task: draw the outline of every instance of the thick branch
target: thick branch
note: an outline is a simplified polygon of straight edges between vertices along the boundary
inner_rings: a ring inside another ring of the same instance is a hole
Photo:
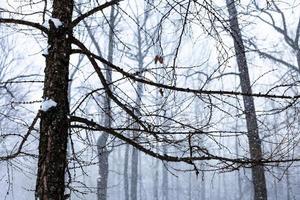
[[[16,19],[4,18],[0,18],[0,25],[1,23],[10,24],[16,24],[29,26],[40,30],[45,33],[48,34],[48,29],[41,25],[41,24],[28,21],[24,20]]]
[[[268,164],[266,163],[273,164],[284,162],[300,161],[300,158],[288,159],[276,159],[268,158],[260,160],[254,160],[247,158],[235,158],[223,157],[211,154],[206,150],[193,146],[194,149],[203,154],[203,156],[192,156],[194,157],[186,156],[181,157],[164,154],[163,155],[146,148],[134,140],[127,137],[116,131],[112,128],[102,126],[93,121],[83,118],[76,116],[71,116],[70,119],[71,122],[76,122],[84,124],[88,127],[85,128],[95,131],[102,131],[106,133],[110,134],[143,152],[148,155],[161,160],[171,162],[184,162],[188,164],[192,164],[193,166],[193,161],[210,160],[217,160],[221,161],[228,166],[235,167],[231,164],[235,163],[241,165],[250,165]]]

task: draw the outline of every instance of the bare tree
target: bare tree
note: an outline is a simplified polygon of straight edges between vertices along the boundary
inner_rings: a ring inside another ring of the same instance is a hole
[[[71,51],[71,42],[68,38],[72,38],[72,30],[65,30],[64,27],[69,27],[72,20],[72,13],[74,4],[72,0],[65,0],[61,1],[55,0],[53,3],[52,17],[60,20],[63,26],[59,26],[53,20],[49,19],[48,41],[48,45],[50,46],[46,60],[44,91],[43,98],[46,103],[52,101],[55,106],[48,110],[46,109],[40,113],[41,120],[40,125],[40,133],[39,156],[37,181],[36,190],[36,196],[40,199],[65,199],[65,174],[67,163],[66,159],[69,121],[68,87],[69,71],[69,62]]]
[[[300,16],[296,19],[298,22],[294,28],[289,26],[288,16],[286,14],[280,7],[279,3],[273,0],[270,0],[266,8],[262,8],[254,1],[253,3],[258,13],[265,15],[260,15],[258,14],[254,16],[259,19],[265,24],[271,27],[278,33],[282,36],[283,40],[280,42],[282,43],[284,42],[291,50],[292,54],[295,58],[297,64],[292,63],[284,59],[280,56],[269,53],[258,48],[256,44],[253,41],[249,40],[250,44],[255,49],[250,49],[258,52],[261,56],[276,62],[285,66],[296,72],[300,73],[300,49],[299,45],[300,37]]]
[[[236,8],[234,0],[226,0],[226,2],[229,14],[230,29],[234,43],[235,52],[237,63],[239,69],[240,77],[241,88],[242,92],[251,94],[252,92],[250,79],[249,75],[246,55],[241,32],[239,26],[237,15],[238,14]],[[255,106],[253,97],[249,96],[250,97],[243,97],[244,106],[246,118],[247,129],[248,133],[247,133],[249,144],[249,149],[251,158],[255,160],[262,160],[262,155],[261,140],[259,136],[259,131],[257,121]],[[265,175],[263,166],[260,162],[252,166],[252,178],[254,190],[254,200],[267,200],[267,192]]]
[[[109,152],[108,150],[106,146],[107,146],[107,142],[109,135],[110,134],[104,133],[97,139],[97,145],[99,161],[99,169],[98,188],[98,192],[97,196],[98,200],[106,200],[107,198],[108,170],[109,172],[108,159]],[[109,24],[110,28],[109,29],[108,55],[108,61],[113,63],[114,36],[115,24],[116,19],[115,8],[116,7],[112,6],[111,9]],[[104,99],[104,104],[103,102],[104,110],[103,108],[104,114],[103,118],[104,120],[104,126],[107,127],[111,127],[112,121],[111,99],[106,95]],[[107,66],[105,66],[106,74],[106,79],[109,85],[112,81],[112,73],[111,69]],[[96,48],[100,50],[100,47]],[[100,54],[99,50],[97,54]],[[97,44],[94,45],[98,45],[98,42]]]

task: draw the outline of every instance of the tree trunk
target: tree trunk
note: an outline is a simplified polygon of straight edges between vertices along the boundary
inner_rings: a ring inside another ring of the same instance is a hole
[[[179,177],[176,177],[176,198],[177,196],[176,200],[180,200],[181,198],[180,199],[181,195],[181,190]]]
[[[97,199],[100,200],[106,200],[107,198],[107,190],[108,170],[108,166],[109,168],[108,159],[108,155],[109,153],[106,146],[107,136],[108,135],[104,133],[98,138],[97,143],[98,156],[99,166],[98,164],[99,170],[99,176],[97,180]]]
[[[217,190],[216,194],[217,192],[216,196],[216,199],[221,199],[221,177],[219,174],[217,177],[217,187],[216,192]]]
[[[163,165],[162,176],[163,176],[162,179],[162,196],[163,198],[161,199],[166,200],[170,199],[167,197],[169,197],[168,192],[169,183],[168,182],[168,172],[166,168],[167,167]],[[167,154],[167,151],[166,146],[163,146],[163,150],[164,154]]]
[[[192,174],[193,173],[189,172],[188,183],[188,199],[191,200],[192,200]]]
[[[297,51],[296,57],[297,61],[298,69],[300,74],[300,47]]]
[[[109,153],[106,146],[109,134],[108,133],[104,133],[98,138],[97,142],[97,146],[99,163],[99,177],[97,180],[97,199],[100,200],[106,200],[107,198],[107,185],[108,179],[109,165],[108,161]],[[108,47],[108,61],[111,62],[113,61],[114,37],[114,33],[113,30],[115,26],[115,10],[114,6],[111,7],[110,20],[109,42]],[[104,122],[104,126],[107,127],[111,127],[112,120],[111,109],[111,100],[107,94],[106,94],[104,98],[104,117],[103,115]],[[112,81],[112,73],[111,68],[105,65],[106,77],[107,82],[109,85]],[[101,54],[100,49],[98,43],[95,43],[95,46],[98,46],[97,50],[99,55]]]
[[[137,188],[138,172],[138,150],[135,148],[133,148],[132,151],[132,157],[131,174],[131,190],[130,194],[131,198],[129,199],[133,200],[137,200]]]
[[[72,35],[72,30],[63,29],[69,25],[72,19],[73,4],[73,0],[53,0],[53,6],[52,17],[60,19],[64,26],[57,27],[52,21],[49,21],[50,26],[48,38],[48,44],[50,47],[46,56],[46,64],[43,96],[44,100],[53,100],[58,104],[47,111],[41,111],[40,132],[39,150],[38,169],[36,189],[36,197],[42,200],[61,200],[65,199],[64,195],[65,187],[65,172],[67,164],[67,147],[69,122],[68,118],[69,112],[68,94],[69,64],[70,53],[71,47],[71,43],[68,38]]]
[[[229,199],[228,198],[227,187],[225,174],[222,175],[222,180],[223,184],[222,182],[223,186],[222,187],[223,191],[223,195],[222,199],[225,200]]]
[[[291,200],[290,190],[291,186],[290,185],[289,170],[287,169],[285,176],[286,176],[286,186],[287,190],[286,188],[287,194],[287,200]]]
[[[147,199],[146,193],[143,193],[143,185],[142,168],[143,170],[142,165],[142,156],[137,157],[139,158],[138,167],[138,175],[139,173],[138,179],[139,185],[138,183],[139,187],[139,200],[146,199]]]
[[[242,182],[240,170],[237,170],[237,182],[238,188],[237,199],[242,199]],[[239,155],[239,151],[238,142],[238,138],[236,137],[235,143],[236,149],[236,154],[238,158]]]
[[[242,199],[242,183],[241,174],[240,170],[238,170],[236,171],[237,177],[237,187],[238,185],[237,199]],[[239,153],[238,136],[237,135],[235,138],[235,148],[237,159],[240,156]],[[236,131],[238,131],[238,121],[236,121],[235,130]],[[237,112],[238,114],[238,111]]]
[[[137,200],[137,193],[138,173],[138,167],[139,153],[137,149],[133,148],[132,154],[132,158],[131,169],[132,167],[131,176],[131,200]],[[140,26],[137,26],[137,43],[138,50],[137,54],[138,68],[139,71],[142,71],[144,67],[144,56],[142,50],[142,42],[141,31]],[[140,112],[141,107],[143,92],[143,85],[140,81],[137,84],[136,101],[135,115],[140,116],[141,114],[141,110]],[[133,136],[135,137],[138,135],[134,132]],[[135,128],[139,128],[137,124],[133,125],[138,127]]]
[[[126,146],[124,160],[124,174],[123,172],[124,176],[124,192],[125,200],[129,200],[129,188],[128,173],[128,168],[129,152],[129,146],[127,143]]]
[[[158,168],[159,164],[159,160],[157,159],[155,159],[155,167],[154,171],[155,169],[154,177],[153,192],[154,196],[154,200],[158,200],[159,198],[158,192],[159,180],[159,176],[158,172],[159,174]]]
[[[203,173],[201,180],[201,187],[200,185],[201,189],[200,187],[201,195],[200,196],[201,198],[199,199],[204,200],[206,199],[206,190],[205,186],[206,188],[206,183],[205,178],[206,180],[205,175],[205,173]]]
[[[252,93],[250,80],[249,76],[245,50],[242,39],[242,37],[237,17],[237,11],[235,5],[234,0],[226,0],[227,7],[229,14],[229,18],[231,33],[234,41],[234,45],[237,62],[240,74],[241,88],[243,93]],[[257,120],[255,109],[254,100],[252,96],[243,96],[244,107],[245,111],[248,135],[250,154],[251,159],[256,160],[261,160],[262,158],[261,141],[259,137],[258,129]],[[264,168],[262,164],[257,163],[252,165],[252,178],[254,189],[254,200],[267,200],[267,193],[265,176],[264,172]]]

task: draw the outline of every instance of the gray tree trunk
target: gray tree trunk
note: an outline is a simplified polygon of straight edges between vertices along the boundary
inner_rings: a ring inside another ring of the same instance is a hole
[[[234,45],[237,62],[240,74],[241,89],[243,93],[247,93],[251,94],[252,92],[247,63],[246,57],[245,50],[239,25],[237,15],[237,11],[235,5],[234,0],[226,0],[227,7],[229,14],[230,29],[234,41]],[[247,128],[248,134],[248,138],[250,154],[251,159],[256,160],[261,160],[262,158],[261,141],[259,135],[258,129],[257,120],[255,109],[254,100],[252,96],[243,96],[244,107],[245,111]],[[262,164],[257,163],[252,165],[252,178],[254,190],[254,200],[267,200],[267,192],[264,168]]]
[[[133,148],[132,151],[132,155],[131,172],[131,183],[130,188],[131,186],[130,195],[131,196],[130,200],[137,200],[137,190],[138,174],[138,150],[135,148]]]
[[[199,175],[200,180],[200,184],[199,186],[197,195],[200,200],[205,200],[206,198],[206,173],[204,172],[205,170],[205,165],[204,163],[200,163],[200,170],[203,170],[200,176]],[[197,126],[200,126],[201,111],[200,108],[204,106],[201,106],[199,98],[198,97],[195,101],[195,110],[194,110],[196,118],[196,122]],[[202,137],[199,137],[198,139],[201,145],[202,142],[204,147],[204,141]]]
[[[237,170],[237,184],[238,186],[237,199],[242,199],[242,183],[240,170]],[[235,146],[236,156],[239,157],[239,151],[238,136],[236,136],[235,139]],[[235,127],[235,131],[238,131],[238,127],[239,127],[238,121],[236,121]],[[238,111],[237,112],[238,114]]]
[[[129,200],[129,187],[128,172],[128,168],[129,152],[129,146],[127,143],[126,146],[124,160],[124,173],[123,171],[124,177],[124,196],[125,200]]]
[[[237,199],[242,199],[242,182],[240,170],[238,170],[237,173],[237,180],[238,188]],[[239,156],[239,152],[238,141],[238,137],[236,137],[235,145],[236,147],[236,153],[237,157]]]
[[[223,196],[222,199],[225,200],[229,199],[228,198],[227,187],[227,183],[225,177],[226,179],[225,174],[223,174],[222,177],[222,183],[223,187],[222,185],[223,192]]]
[[[158,172],[159,174],[158,168],[159,164],[159,160],[157,158],[155,161],[155,167],[154,171],[155,169],[154,177],[153,190],[154,200],[158,200],[159,198],[158,192],[159,180],[159,176]]]
[[[191,200],[192,200],[192,174],[193,173],[189,172],[188,181],[188,199]]]
[[[299,72],[300,74],[300,48],[298,47],[296,56],[297,62]],[[298,31],[300,32],[300,28]],[[300,34],[299,32],[298,34]]]
[[[143,195],[142,188],[143,190],[143,185],[142,168],[143,170],[142,165],[142,158],[141,156],[137,157],[139,158],[138,167],[138,171],[139,177],[138,175],[139,195],[139,200],[146,199],[147,199],[147,197],[145,193]]]
[[[290,190],[291,188],[290,184],[290,180],[289,171],[287,170],[285,175],[286,177],[286,186],[287,190],[286,188],[287,194],[287,200],[291,200]]]
[[[131,194],[131,200],[137,200],[138,176],[138,167],[139,153],[137,149],[133,148],[132,154],[132,158],[131,169],[132,167],[131,174],[131,191],[130,196]],[[145,25],[148,18],[148,14],[144,17],[144,21],[142,25],[140,25],[138,22],[137,27],[137,52],[136,56],[138,63],[138,71],[141,72],[144,68],[144,59],[148,51],[144,52],[143,51],[143,44],[144,42],[142,36],[142,30],[140,26],[146,26]],[[143,92],[143,84],[140,82],[137,83],[136,97],[136,101],[135,114],[138,116],[142,115],[141,114],[141,107]],[[137,135],[135,132],[133,135],[135,138]],[[139,73],[139,76],[142,76],[142,73]],[[139,126],[137,125],[135,124],[135,126]],[[138,18],[137,21],[139,22]]]
[[[176,200],[180,200],[181,194],[180,190],[181,191],[179,176],[178,178],[177,176],[176,181]]]
[[[64,195],[65,187],[65,172],[67,164],[67,147],[69,122],[68,118],[69,112],[68,91],[69,71],[69,62],[71,50],[71,43],[69,39],[72,35],[72,30],[63,31],[63,27],[66,27],[71,23],[74,3],[73,0],[53,0],[52,17],[57,18],[63,23],[63,26],[57,27],[55,25],[51,20],[49,21],[50,27],[48,37],[48,44],[50,47],[46,56],[46,62],[44,86],[43,96],[44,100],[54,100],[58,105],[49,110],[41,113],[39,150],[38,169],[36,189],[36,197],[42,200],[61,200],[65,199]]]
[[[105,133],[102,133],[102,134],[97,140],[98,159],[99,163],[99,176],[97,180],[97,199],[100,200],[106,200],[107,198],[107,186],[108,182],[109,162],[108,164],[109,153],[107,147],[107,142],[109,134]],[[115,26],[115,8],[113,5],[111,8],[110,19],[109,23],[110,23],[109,39],[108,48],[108,61],[113,63],[114,36],[114,34],[113,30]],[[111,100],[107,94],[106,94],[104,98],[104,104],[103,102],[104,108],[104,113],[103,117],[104,121],[104,126],[107,127],[111,127],[112,120],[111,109]],[[106,77],[107,82],[109,85],[112,81],[112,73],[111,68],[105,65]],[[97,46],[98,53],[101,54],[99,46],[98,48],[98,43],[95,43],[95,46]]]
[[[205,186],[206,188],[205,174],[203,174],[203,177],[201,179],[201,183],[200,187],[202,187],[200,189],[201,193],[200,198],[201,196],[201,200],[205,200],[206,198],[206,190]]]
[[[167,167],[163,165],[162,168],[163,166],[162,171],[162,198],[163,200],[167,200],[169,199],[168,188],[169,190],[168,186],[169,188],[168,172],[166,168]],[[167,151],[166,146],[163,146],[163,153],[166,154],[167,154]]]

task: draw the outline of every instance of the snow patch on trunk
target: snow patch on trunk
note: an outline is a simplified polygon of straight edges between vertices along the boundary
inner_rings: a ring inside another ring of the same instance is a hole
[[[43,26],[48,29],[50,29],[50,26],[49,21],[52,21],[55,27],[58,28],[61,26],[63,26],[63,23],[59,20],[61,19],[55,18],[49,18],[49,19],[45,21],[42,25]]]
[[[58,106],[57,105],[57,103],[51,99],[47,99],[49,100],[45,100],[42,102],[40,110],[46,112],[50,109],[50,108]]]

